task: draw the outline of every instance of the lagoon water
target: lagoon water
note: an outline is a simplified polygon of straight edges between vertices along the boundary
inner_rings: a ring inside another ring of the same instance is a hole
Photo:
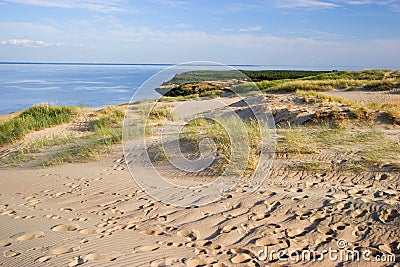
[[[153,75],[166,68],[173,65],[163,64],[159,65],[155,64],[128,64],[124,65],[118,64],[32,64],[0,63],[0,114],[8,113],[27,108],[35,104],[44,103],[48,103],[60,105],[81,105],[93,107],[101,107],[106,105],[110,105],[129,102],[137,89],[140,85]],[[283,66],[239,65],[234,67],[240,69],[251,69],[255,70],[266,69],[299,69],[298,67],[290,66]],[[156,98],[160,96],[153,90],[147,90],[140,98]],[[327,70],[334,68],[310,67],[300,69]]]
[[[96,107],[129,102],[135,91],[143,82],[154,74],[166,67],[165,65],[71,65],[34,64],[0,64],[0,113],[9,113],[18,110],[25,109],[35,104],[42,103],[50,103],[60,105],[82,105]],[[157,93],[151,90],[148,95],[149,98],[156,97]]]

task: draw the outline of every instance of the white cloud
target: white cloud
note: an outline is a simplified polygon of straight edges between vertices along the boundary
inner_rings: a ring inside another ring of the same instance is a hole
[[[190,3],[190,1],[176,0],[154,0],[155,2],[160,3],[176,6],[181,5],[186,5]]]
[[[69,8],[75,8],[86,9],[99,12],[109,12],[120,11],[124,10],[123,2],[120,0],[5,0],[6,2],[10,2],[23,4],[40,6],[45,7]]]
[[[263,27],[258,25],[256,26],[252,26],[244,28],[239,29],[240,32],[249,32],[260,31],[262,28]]]
[[[60,47],[64,46],[77,47],[83,48],[83,44],[76,45],[78,44],[65,44],[57,42],[55,43],[42,41],[42,40],[35,41],[27,39],[12,39],[8,40],[0,40],[0,45],[5,46],[12,46],[31,47]]]
[[[277,0],[277,6],[283,8],[335,8],[342,7],[346,5],[377,5],[386,6],[394,8],[400,8],[400,0],[328,0],[330,1],[324,0]]]
[[[339,4],[335,3],[332,0],[331,2],[318,0],[282,0],[278,2],[278,7],[287,8],[335,8],[340,6]]]
[[[185,28],[192,27],[192,25],[190,24],[183,23],[179,23],[174,26],[177,28]]]

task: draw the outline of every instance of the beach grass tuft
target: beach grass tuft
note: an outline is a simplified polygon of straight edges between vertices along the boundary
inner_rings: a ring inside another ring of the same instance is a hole
[[[31,131],[35,131],[39,130],[56,125],[71,121],[76,113],[76,107],[68,106],[57,106],[45,104],[39,104],[41,105],[36,105],[24,111],[17,116],[10,119],[6,120],[0,124],[0,145],[4,145],[12,143],[20,139],[25,135]]]

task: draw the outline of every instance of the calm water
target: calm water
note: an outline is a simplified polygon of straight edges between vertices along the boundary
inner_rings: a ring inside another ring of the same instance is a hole
[[[0,114],[9,113],[18,110],[25,109],[35,104],[42,103],[51,103],[61,105],[82,105],[94,107],[116,104],[127,102],[131,99],[136,89],[145,81],[154,74],[166,68],[171,65],[82,65],[26,64],[0,64]],[[244,65],[235,67],[241,69],[299,69],[298,67],[288,66],[263,66]],[[140,98],[155,98],[159,96],[154,90],[148,90]],[[302,68],[300,69],[330,70],[335,68],[323,68],[314,67],[310,68]]]
[[[30,65],[0,64],[0,113],[7,113],[27,108],[34,104],[43,103],[52,103],[62,105],[84,105],[94,107],[121,103],[129,101],[138,87],[147,79],[154,74],[166,67],[162,65],[137,65],[133,66],[101,65]],[[156,92],[150,90],[147,97],[150,98],[158,96]]]

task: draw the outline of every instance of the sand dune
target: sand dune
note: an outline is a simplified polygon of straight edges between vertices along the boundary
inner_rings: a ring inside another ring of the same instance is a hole
[[[258,190],[252,194],[246,181],[241,182],[230,192],[225,193],[221,199],[211,204],[187,208],[177,207],[160,202],[147,195],[133,180],[127,168],[121,152],[102,157],[100,161],[68,164],[44,168],[13,168],[0,170],[0,266],[267,266],[284,266],[291,265],[304,266],[367,266],[398,265],[400,252],[400,220],[399,209],[400,177],[398,172],[344,172],[341,167],[355,155],[344,155],[333,149],[322,150],[318,153],[294,154],[277,153],[270,174]],[[343,260],[330,261],[326,256],[322,263],[318,261],[279,261],[276,253],[267,259],[260,258],[260,251],[296,251],[313,250],[319,252],[339,247],[359,251],[369,250],[372,256],[392,255],[397,257],[396,262],[355,262]],[[288,162],[313,160],[328,164],[330,168],[311,170],[288,167]],[[184,183],[192,181],[193,177],[170,173],[176,181]],[[116,147],[116,151],[122,151],[122,147]]]

